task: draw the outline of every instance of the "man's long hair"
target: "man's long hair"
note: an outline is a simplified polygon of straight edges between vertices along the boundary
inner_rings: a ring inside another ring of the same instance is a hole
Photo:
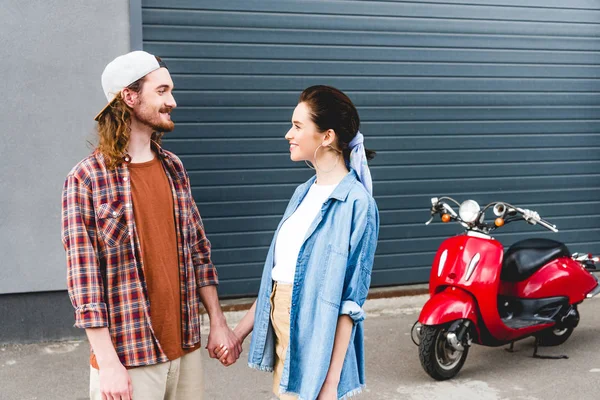
[[[120,165],[127,153],[131,130],[131,119],[133,111],[124,101],[120,93],[118,93],[115,99],[99,118],[97,129],[99,139],[96,151],[100,152],[104,157],[105,163],[108,169],[114,169]],[[144,77],[136,81],[127,87],[137,93],[141,93],[144,81]],[[163,133],[154,132],[151,139],[160,145]]]

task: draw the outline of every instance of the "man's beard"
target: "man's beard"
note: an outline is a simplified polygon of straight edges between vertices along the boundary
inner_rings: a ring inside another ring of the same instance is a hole
[[[174,123],[172,120],[168,121],[165,121],[158,115],[153,110],[149,110],[142,102],[138,109],[133,110],[135,118],[139,120],[138,121],[151,128],[156,132],[170,132],[174,130]],[[161,113],[170,113],[172,109],[164,107],[157,112]]]

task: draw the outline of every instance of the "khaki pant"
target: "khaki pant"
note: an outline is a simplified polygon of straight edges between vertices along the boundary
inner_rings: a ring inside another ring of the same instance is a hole
[[[132,383],[134,400],[204,400],[204,373],[202,363],[202,350],[198,349],[175,360],[154,365],[133,368],[128,370]],[[90,400],[102,400],[100,389],[99,371],[90,366]]]
[[[279,387],[285,363],[286,352],[289,344],[290,330],[291,296],[292,297],[292,284],[281,284],[275,283],[273,289],[271,296],[271,318],[276,337],[276,355],[274,369],[273,392],[277,396],[282,400],[290,400],[297,399],[296,396],[284,394],[279,396]]]

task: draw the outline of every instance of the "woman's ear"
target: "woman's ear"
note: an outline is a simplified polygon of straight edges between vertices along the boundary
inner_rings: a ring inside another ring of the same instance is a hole
[[[332,129],[328,129],[324,134],[324,139],[322,143],[323,146],[331,146],[337,149],[336,144],[336,134],[334,130]]]

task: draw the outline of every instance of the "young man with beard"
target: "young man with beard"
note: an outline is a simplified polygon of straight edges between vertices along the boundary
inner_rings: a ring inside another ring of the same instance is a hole
[[[64,186],[62,204],[63,216],[62,239],[67,255],[67,281],[70,298],[75,310],[75,326],[85,329],[91,346],[90,398],[99,400],[162,399],[203,399],[203,383],[200,344],[200,300],[210,316],[210,332],[206,347],[211,358],[216,358],[216,352],[226,347],[229,355],[221,361],[227,366],[235,362],[241,351],[241,342],[228,327],[218,301],[217,290],[217,274],[210,257],[210,243],[206,237],[200,215],[192,196],[188,175],[179,158],[159,146],[162,133],[175,129],[169,113],[177,106],[172,93],[173,83],[165,64],[157,57],[142,51],[135,51],[119,57],[108,64],[102,75],[102,85],[109,104],[95,117],[98,122],[99,144],[93,153],[75,166],[68,175]]]

